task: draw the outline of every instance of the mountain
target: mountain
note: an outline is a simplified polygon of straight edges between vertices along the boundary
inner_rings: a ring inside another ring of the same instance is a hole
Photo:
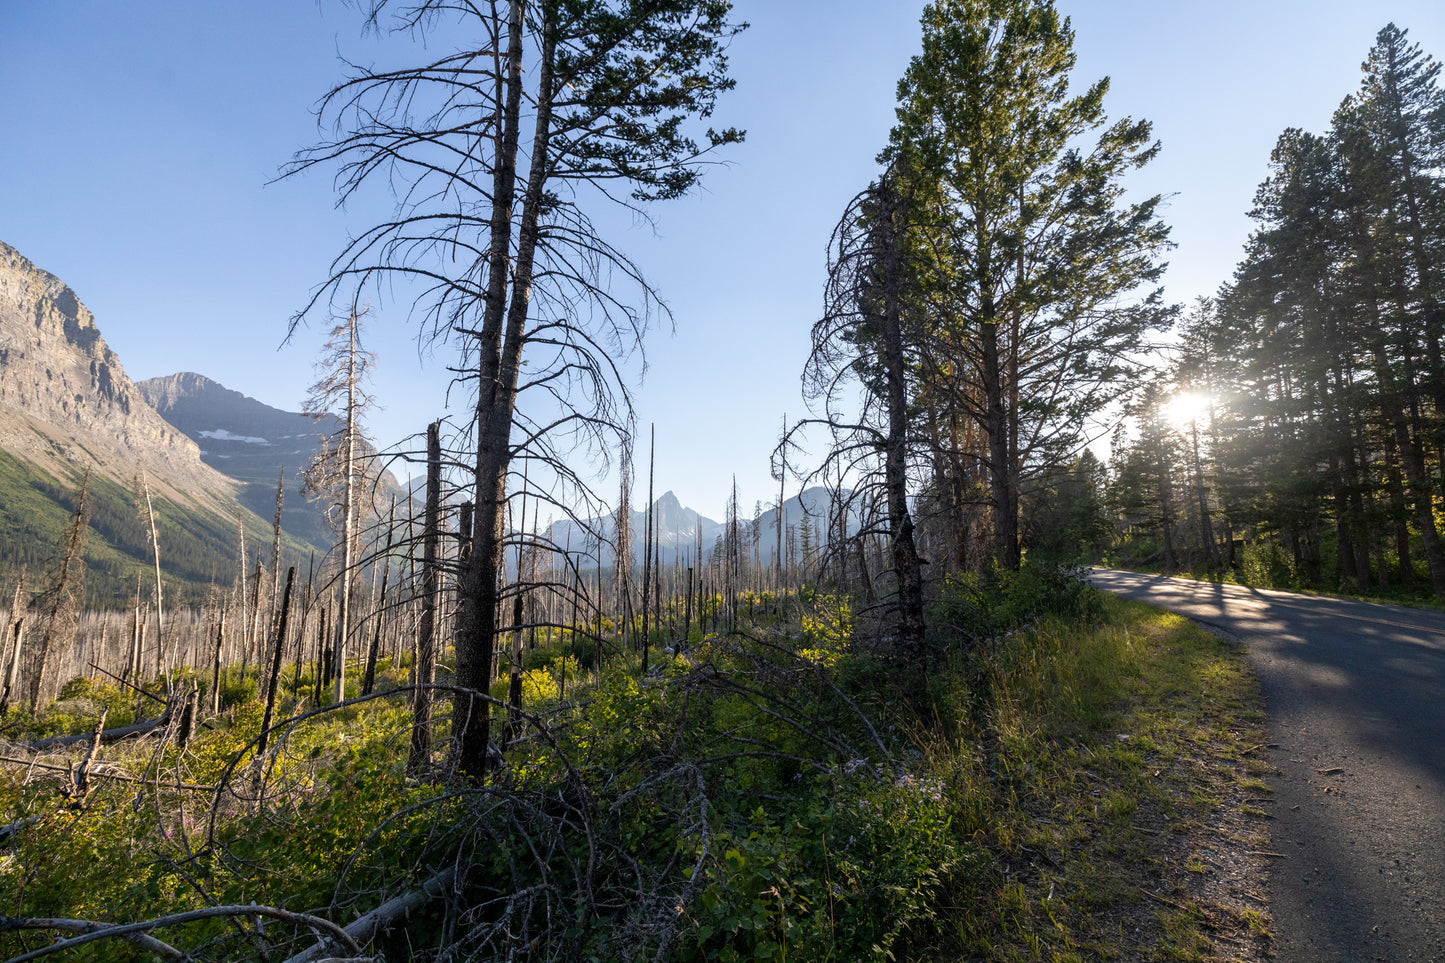
[[[22,564],[30,571],[32,588],[38,588],[67,522],[82,474],[90,469],[91,522],[87,550],[86,592],[91,604],[114,604],[134,592],[136,577],[150,571],[149,527],[141,522],[136,503],[136,479],[143,474],[151,491],[169,597],[177,587],[183,600],[203,597],[210,583],[229,584],[235,572],[239,513],[253,552],[270,543],[269,522],[243,510],[236,499],[242,485],[204,462],[196,442],[160,416],[126,374],[118,357],[105,342],[93,316],[69,286],[0,241],[0,572],[7,580]]]
[[[147,404],[101,335],[90,312],[64,282],[34,265],[10,246],[0,241],[0,447],[13,456],[27,461],[51,473],[73,474],[84,465],[126,484],[141,470],[152,476],[154,485],[166,495],[225,501],[232,494],[233,483],[201,461],[199,447]]]
[[[700,515],[693,509],[684,507],[672,491],[667,491],[655,503],[656,540],[663,563],[670,563],[676,555],[684,559],[697,557],[699,521],[701,525],[702,557],[706,560],[725,531],[725,524]],[[814,486],[784,501],[784,516],[787,529],[792,531],[795,544],[801,539],[800,530],[805,514],[809,517],[814,545],[823,542],[827,526],[830,497],[825,487]],[[551,525],[550,536],[558,546],[569,546],[575,551],[595,551],[586,530],[600,533],[606,543],[615,537],[615,512],[577,524],[567,520]],[[778,511],[774,508],[761,513],[756,521],[762,556],[767,559],[776,544]],[[646,510],[631,511],[630,527],[634,559],[640,566],[643,556],[643,537],[646,530]],[[615,557],[609,544],[602,548],[602,565],[613,565]],[[740,519],[747,535],[753,530],[753,518],[746,516]],[[849,519],[849,532],[857,531],[859,524],[855,514]]]
[[[785,500],[783,506],[783,515],[786,528],[784,538],[788,537],[787,530],[793,530],[795,540],[800,539],[805,515],[814,534],[812,539],[816,543],[823,543],[828,529],[831,497],[829,491],[821,486],[814,486],[804,490],[797,495]],[[760,514],[758,528],[765,553],[776,545],[778,512],[775,507]],[[849,514],[848,529],[850,535],[861,526],[855,510]]]
[[[277,479],[284,470],[287,488],[283,504],[283,530],[325,550],[336,538],[326,517],[325,501],[302,495],[302,473],[321,446],[322,438],[343,429],[344,423],[334,415],[315,416],[276,409],[196,373],[185,372],[138,382],[137,389],[157,412],[197,444],[202,461],[239,482],[239,501],[263,518],[273,518]],[[402,490],[390,472],[382,472],[377,501],[383,513],[389,496]],[[374,455],[376,450],[364,444],[363,456]]]
[[[655,502],[657,513],[657,538],[663,561],[671,561],[675,551],[684,557],[695,557],[698,525],[701,521],[704,557],[724,528],[723,524],[702,516],[693,509],[684,507],[673,492],[668,491]],[[565,520],[553,523],[549,530],[550,538],[560,547],[570,547],[574,551],[596,552],[589,531],[600,534],[604,541],[601,552],[603,565],[615,565],[611,542],[615,537],[616,511],[607,515],[585,520],[581,523]],[[630,515],[633,555],[639,565],[643,556],[643,536],[646,530],[646,510],[633,510]]]

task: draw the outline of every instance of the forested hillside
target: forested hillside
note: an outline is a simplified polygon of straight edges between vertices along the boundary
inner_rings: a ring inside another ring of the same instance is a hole
[[[143,507],[138,508],[139,493],[97,473],[89,481],[88,537],[85,544],[86,575],[83,585],[83,603],[87,608],[112,609],[128,607],[137,593],[149,600],[154,579],[152,534]],[[24,569],[34,590],[42,589],[50,566],[58,558],[82,478],[79,474],[60,479],[0,450],[0,573],[12,583]],[[199,605],[213,586],[228,584],[236,577],[236,554],[243,525],[252,556],[270,541],[270,531],[254,516],[216,517],[158,494],[152,501],[174,604]],[[287,537],[284,548],[291,557],[299,556],[307,547]]]

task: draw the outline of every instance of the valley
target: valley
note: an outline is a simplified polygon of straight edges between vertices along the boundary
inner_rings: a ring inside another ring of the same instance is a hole
[[[0,22],[0,64],[28,79],[0,104],[0,126],[16,132],[0,266],[0,958],[385,963],[799,961],[1418,959],[1440,934],[1389,897],[1397,864],[1418,907],[1439,895],[1422,880],[1431,840],[1383,818],[1368,858],[1347,858],[1349,825],[1279,812],[1323,775],[1331,803],[1351,785],[1345,763],[1281,751],[1302,659],[1373,671],[1371,643],[1432,659],[1435,619],[1303,596],[1282,648],[1273,589],[1445,606],[1445,99],[1441,66],[1396,22],[1360,28],[1360,10],[1327,2],[1315,38],[1212,11],[1153,10],[1149,22],[1067,0],[916,0],[917,28],[892,7],[685,0],[299,5],[270,0],[175,11],[139,0],[129,21],[103,5],[72,19],[34,4]],[[1091,580],[1243,610],[1241,639],[1099,590]],[[1375,716],[1338,712],[1313,751],[1368,746]],[[1233,211],[1227,260],[1199,259],[1195,227]],[[1212,122],[1203,99],[1247,60],[1256,77]],[[1261,178],[1194,202],[1228,167]],[[1156,21],[1213,43],[1160,45]],[[1199,127],[1219,132],[1205,150],[1170,146]],[[267,194],[231,179],[261,163]],[[1380,922],[1341,909],[1353,887]],[[1342,688],[1301,664],[1305,687]]]

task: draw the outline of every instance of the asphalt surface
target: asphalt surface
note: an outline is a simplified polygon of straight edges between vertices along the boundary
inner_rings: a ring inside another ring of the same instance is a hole
[[[1268,760],[1280,773],[1267,779],[1275,790],[1273,807],[1270,892],[1275,952],[1280,962],[1445,961],[1445,613],[1099,569],[1091,577],[1097,587],[1190,617],[1241,641],[1261,682],[1267,711]]]

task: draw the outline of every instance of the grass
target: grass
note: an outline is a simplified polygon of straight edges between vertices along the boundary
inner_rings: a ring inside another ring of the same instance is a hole
[[[1261,907],[1231,903],[1214,888],[1216,869],[1261,842],[1264,813],[1243,814],[1244,800],[1267,804],[1258,690],[1238,651],[1180,618],[1084,590],[1088,621],[1033,615],[1021,602],[1010,610],[1015,629],[967,644],[956,637],[926,674],[851,648],[850,609],[823,599],[798,634],[698,638],[689,660],[655,658],[655,671],[643,679],[621,662],[563,706],[549,686],[562,649],[528,652],[533,709],[565,722],[508,755],[509,773],[484,794],[457,793],[404,772],[410,718],[401,702],[382,700],[316,718],[291,732],[273,768],[270,804],[225,796],[213,846],[205,841],[203,801],[121,783],[99,790],[84,811],[55,806],[53,786],[19,776],[0,788],[0,811],[8,818],[49,813],[0,859],[0,884],[29,915],[140,919],[213,900],[306,908],[344,921],[415,881],[420,868],[472,852],[470,932],[529,931],[539,959],[568,958],[566,939],[588,939],[598,959],[632,959],[642,887],[684,927],[674,955],[683,960],[1199,960],[1217,957],[1219,936],[1263,947],[1270,925]],[[505,917],[486,893],[540,891],[538,871],[559,879],[585,812],[599,853],[589,898],[608,909],[585,937],[544,929],[525,915]],[[241,701],[187,749],[128,760],[134,772],[196,784],[218,781],[259,723],[259,705]],[[456,929],[428,912],[390,944],[391,959],[409,959],[406,941]],[[109,942],[90,959],[129,959],[129,947]],[[182,943],[226,936],[218,924],[194,928]],[[217,945],[209,959],[245,958],[250,948]]]
[[[1112,598],[1099,625],[1084,632],[1065,624],[1041,624],[1029,638],[988,654],[986,675],[992,709],[979,728],[964,735],[947,761],[960,795],[973,801],[964,830],[986,840],[995,861],[993,874],[955,893],[950,937],[934,958],[1009,960],[1202,959],[1213,951],[1213,935],[1224,930],[1263,939],[1268,929],[1257,909],[1224,906],[1194,890],[1211,868],[1200,852],[1230,847],[1210,826],[1226,807],[1239,816],[1238,797],[1268,791],[1248,766],[1248,754],[1263,742],[1259,693],[1239,651],[1185,620]],[[1261,833],[1263,822],[1246,818],[1245,833]]]

